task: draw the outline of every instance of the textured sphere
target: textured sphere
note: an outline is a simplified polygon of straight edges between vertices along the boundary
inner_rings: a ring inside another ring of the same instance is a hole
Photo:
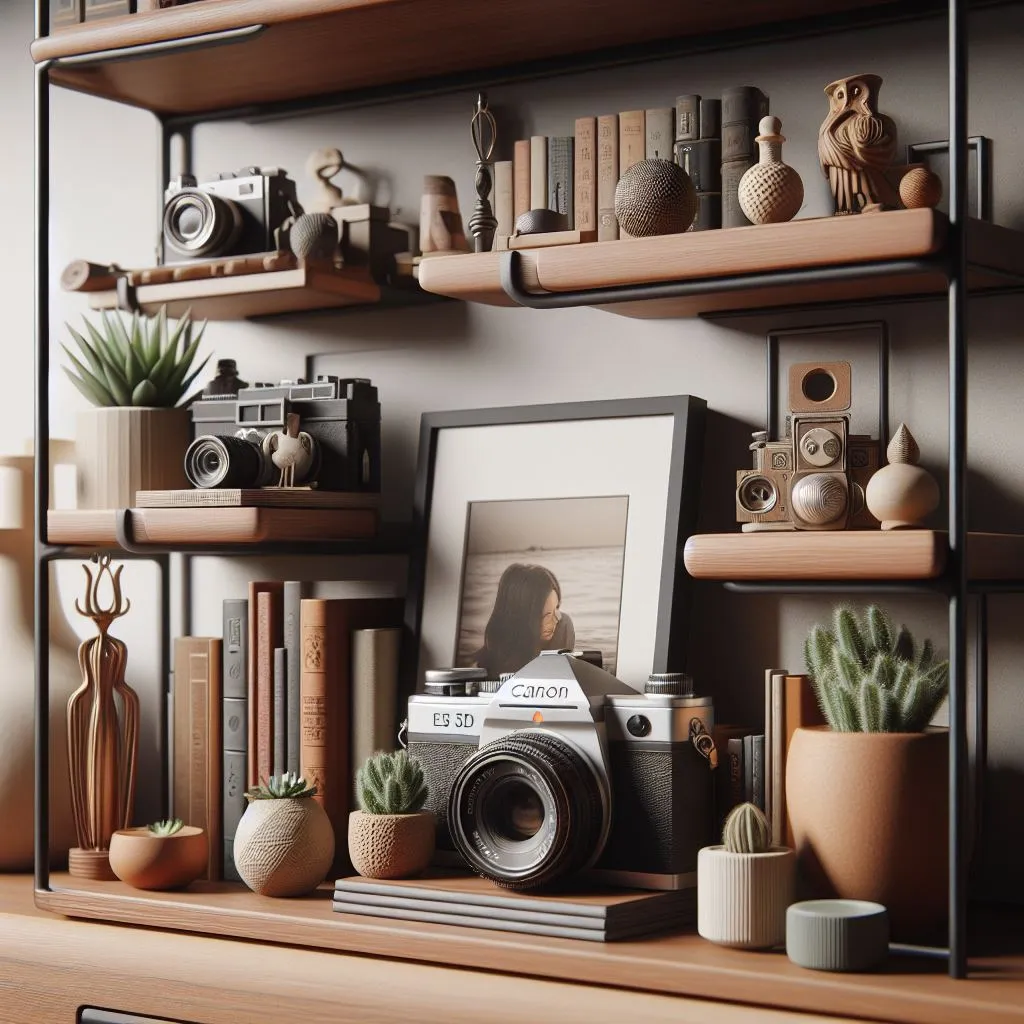
[[[372,814],[361,811],[350,812],[348,838],[349,856],[356,871],[363,877],[384,879],[408,877],[420,873],[429,865],[435,848],[435,820],[432,812],[424,811],[411,814]]]
[[[899,183],[899,195],[904,206],[909,209],[916,208],[933,208],[939,203],[942,197],[943,189],[942,180],[933,172],[922,165],[911,169],[904,174]]]
[[[749,168],[741,178],[738,187],[738,201],[743,212],[753,224],[763,224],[788,222],[800,211],[804,197],[804,189],[801,177],[795,169],[781,162],[774,163],[756,164]]]
[[[537,208],[526,211],[515,220],[514,230],[517,235],[522,235],[569,230],[570,226],[567,215],[553,210]]]
[[[615,189],[614,210],[620,227],[631,236],[643,237],[684,232],[690,227],[697,212],[697,194],[692,181],[684,169],[668,160],[644,159],[633,165],[620,178]]]
[[[834,522],[842,516],[847,506],[847,490],[838,473],[815,473],[799,479],[793,487],[791,495],[792,509],[801,520],[812,525],[824,525]]]
[[[338,226],[332,215],[325,213],[306,213],[297,218],[289,231],[289,244],[294,255],[301,259],[314,259],[331,260],[336,254],[339,241]]]

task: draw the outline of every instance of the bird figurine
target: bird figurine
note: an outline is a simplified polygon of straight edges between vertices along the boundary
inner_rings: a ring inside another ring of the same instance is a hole
[[[286,415],[285,430],[266,434],[263,441],[263,451],[280,471],[277,487],[290,488],[303,481],[309,473],[314,461],[314,441],[311,435],[299,430],[300,416],[293,412]]]
[[[886,175],[893,163],[897,148],[897,131],[894,119],[878,112],[878,93],[883,80],[878,75],[864,74],[837,80],[825,87],[830,109],[819,130],[818,143],[819,160],[834,197],[836,214],[858,213],[868,209],[900,207],[898,192]]]

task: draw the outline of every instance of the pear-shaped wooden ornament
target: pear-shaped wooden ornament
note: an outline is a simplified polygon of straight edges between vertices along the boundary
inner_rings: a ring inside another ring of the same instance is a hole
[[[905,423],[901,423],[889,443],[887,450],[888,464],[877,471],[868,482],[865,498],[868,509],[880,522],[883,530],[920,527],[939,504],[940,496],[938,484],[932,474],[918,465],[920,454],[919,446]]]

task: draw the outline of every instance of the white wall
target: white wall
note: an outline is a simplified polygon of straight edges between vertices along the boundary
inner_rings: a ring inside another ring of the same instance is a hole
[[[701,527],[731,530],[733,471],[748,464],[747,432],[763,420],[763,338],[768,329],[882,318],[888,321],[892,340],[892,417],[910,423],[932,468],[944,473],[946,436],[945,305],[931,302],[721,320],[639,322],[588,309],[542,312],[444,304],[428,309],[309,314],[264,323],[213,324],[206,336],[218,355],[235,357],[248,380],[297,375],[307,355],[323,355],[322,366],[371,377],[380,388],[384,414],[385,512],[391,518],[408,518],[420,414],[425,410],[680,393],[703,395],[712,409]],[[669,104],[681,92],[715,95],[729,85],[754,82],[770,94],[772,111],[783,119],[786,159],[802,173],[807,192],[803,217],[827,212],[827,190],[816,164],[815,137],[826,108],[822,86],[842,74],[872,71],[884,76],[880,107],[897,119],[903,143],[946,138],[945,25],[927,22],[654,63],[492,89],[490,98],[503,127],[499,156],[510,156],[512,139],[530,134],[570,134],[575,116]],[[308,197],[303,165],[310,149],[333,144],[381,185],[375,197],[403,219],[416,220],[423,173],[453,175],[466,219],[472,209],[473,156],[468,129],[474,96],[464,93],[254,125],[216,124],[196,131],[196,171],[201,175],[258,163],[288,167]],[[157,130],[152,117],[59,89],[53,93],[52,340],[55,363],[64,319],[79,317],[85,303],[56,289],[59,270],[76,256],[135,265],[149,261],[156,229]],[[5,100],[0,106],[8,244],[0,248],[0,289],[6,301],[5,352],[11,383],[4,445],[26,435],[31,407],[31,65],[26,52],[32,29],[28,3],[0,0],[0,72]],[[979,299],[971,309],[970,394],[971,525],[977,529],[1015,529],[1024,495],[1024,459],[1018,427],[1021,299]],[[702,586],[693,619],[693,668],[701,688],[714,694],[721,720],[760,720],[763,667],[781,664],[800,669],[802,637],[811,623],[829,614],[829,599],[733,595],[716,586]],[[1024,703],[1020,695],[1020,600],[992,598],[990,814],[980,876],[986,892],[1024,897],[1018,848],[1024,835],[1018,794],[1024,777]],[[1024,159],[1019,42],[1024,32],[1024,8],[1011,6],[974,16],[969,131],[994,139],[994,211],[997,222],[1024,229],[1019,169]],[[322,559],[296,564],[203,560],[196,563],[196,631],[218,632],[220,598],[243,593],[246,579],[259,573],[324,574]],[[126,573],[137,607],[121,633],[130,645],[130,676],[151,712],[156,691],[150,570],[132,565]],[[911,627],[944,641],[946,605],[940,597],[885,601]],[[80,398],[56,370],[51,377],[54,434],[70,437]],[[402,583],[402,560],[377,560],[372,571],[382,587]],[[360,183],[347,171],[340,182],[351,193]],[[68,600],[78,576],[61,574]],[[338,575],[363,571],[339,564]]]

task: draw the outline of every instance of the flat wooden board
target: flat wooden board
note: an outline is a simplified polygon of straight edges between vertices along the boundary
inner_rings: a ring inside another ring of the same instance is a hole
[[[943,960],[891,956],[884,970],[875,974],[837,974],[803,970],[780,953],[745,952],[716,946],[689,932],[662,935],[648,939],[605,944],[424,923],[376,920],[332,913],[329,886],[306,898],[272,900],[230,883],[195,883],[186,890],[172,893],[145,893],[116,882],[86,882],[57,873],[50,880],[56,891],[36,893],[37,905],[60,914],[326,950],[344,951],[445,965],[458,964],[484,970],[811,1012],[855,1014],[862,1019],[910,1024],[1021,1023],[1024,1019],[1024,950],[1019,949],[1023,931],[1019,915],[979,928],[978,937],[990,944],[1001,936],[1001,949],[1016,936],[1010,954],[979,957],[972,980],[956,982],[946,978]]]
[[[137,508],[211,508],[218,507],[340,509],[377,509],[380,504],[380,495],[376,493],[331,491],[306,488],[265,487],[253,489],[222,488],[136,491],[136,504]]]
[[[890,531],[864,530],[702,534],[689,537],[684,548],[684,565],[694,578],[721,580],[925,580],[940,577],[946,568],[947,533],[929,530],[915,529]],[[1024,535],[973,533],[968,536],[968,573],[975,580],[1024,578]]]

